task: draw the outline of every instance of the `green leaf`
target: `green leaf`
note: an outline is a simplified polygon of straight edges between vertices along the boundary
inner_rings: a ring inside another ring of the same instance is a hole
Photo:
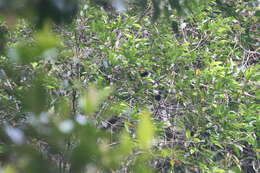
[[[130,154],[131,151],[133,147],[132,146],[131,138],[127,132],[123,132],[125,133],[122,133],[120,140],[121,141],[120,146],[120,153],[118,154],[126,156],[129,154]]]
[[[153,123],[148,112],[144,112],[139,116],[141,116],[139,124],[137,128],[137,136],[139,143],[139,147],[142,149],[146,150],[150,149],[152,145],[152,141],[154,137],[154,130]]]
[[[191,131],[190,130],[186,130],[185,135],[187,138],[188,140],[191,136]]]
[[[11,165],[7,165],[5,168],[4,166],[3,173],[16,173],[17,172],[13,166]]]
[[[48,25],[46,25],[46,27],[42,30],[38,32],[34,35],[38,49],[40,49],[42,52],[52,48],[55,48],[61,46],[61,41],[59,37],[53,33],[50,31],[52,30],[50,30]]]
[[[216,173],[223,173],[227,172],[223,169],[215,167],[214,169],[213,167],[213,172]]]
[[[81,98],[80,97],[79,104],[80,106],[83,110],[86,115],[92,115],[97,109],[99,105],[104,99],[108,97],[111,91],[111,89],[110,87],[106,87],[103,89],[99,90],[93,86],[90,86],[85,93],[84,92]]]
[[[98,95],[97,91],[98,92],[96,88],[91,86],[92,87],[89,87],[87,91],[83,95],[81,99],[80,98],[80,103],[79,103],[81,107],[84,111],[84,112],[86,115],[90,115],[96,111],[99,101],[98,99]]]

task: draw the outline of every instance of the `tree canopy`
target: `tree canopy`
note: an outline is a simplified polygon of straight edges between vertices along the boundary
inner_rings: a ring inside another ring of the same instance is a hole
[[[38,173],[125,172],[142,173],[155,172],[184,173],[188,172],[203,173],[241,172],[252,173],[260,171],[259,152],[259,80],[259,5],[258,0],[111,0],[1,0],[0,5],[0,173]]]

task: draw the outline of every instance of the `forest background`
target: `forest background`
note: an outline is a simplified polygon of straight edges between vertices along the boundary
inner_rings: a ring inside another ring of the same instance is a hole
[[[0,173],[40,173],[123,172],[144,173],[148,172],[213,173],[252,173],[260,171],[259,143],[260,139],[259,92],[259,0],[113,0],[109,1],[103,0],[1,0],[0,5]]]

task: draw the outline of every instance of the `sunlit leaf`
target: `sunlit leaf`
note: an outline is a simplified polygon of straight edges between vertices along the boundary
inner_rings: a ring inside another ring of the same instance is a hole
[[[140,114],[140,121],[137,128],[137,136],[139,143],[139,147],[142,149],[146,150],[151,148],[153,139],[154,137],[154,130],[153,123],[148,112],[142,112],[144,113]]]

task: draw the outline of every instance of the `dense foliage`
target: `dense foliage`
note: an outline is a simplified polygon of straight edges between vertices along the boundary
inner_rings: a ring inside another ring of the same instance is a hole
[[[207,0],[127,1],[115,0],[110,3],[104,0],[80,1],[60,0],[8,1],[2,0],[0,4],[0,161],[0,173],[38,173],[59,172],[63,173],[98,172],[131,172],[135,173],[158,172],[201,172],[210,173],[235,172],[253,173],[260,171],[259,143],[260,139],[259,94],[259,37],[259,8],[256,0],[239,0],[235,1]]]

